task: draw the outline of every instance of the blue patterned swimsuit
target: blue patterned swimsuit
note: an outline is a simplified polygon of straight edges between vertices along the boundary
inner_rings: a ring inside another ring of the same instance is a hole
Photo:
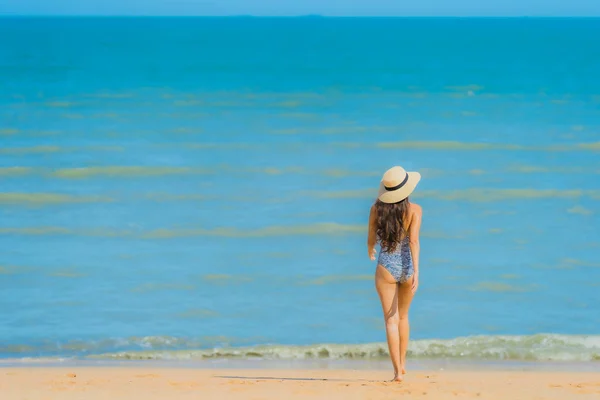
[[[410,249],[408,236],[405,236],[397,246],[394,252],[390,253],[386,252],[382,249],[379,254],[378,261],[378,265],[382,265],[393,276],[397,283],[405,283],[414,275],[414,269],[412,257]]]

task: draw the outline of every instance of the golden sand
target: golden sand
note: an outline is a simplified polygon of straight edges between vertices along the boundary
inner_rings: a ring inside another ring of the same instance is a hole
[[[402,384],[388,382],[390,371],[322,370],[263,370],[259,369],[230,370],[155,368],[81,367],[59,368],[34,367],[30,368],[0,368],[0,396],[3,400],[42,399],[46,400],[61,399],[111,400],[128,399],[160,400],[169,399],[215,399],[219,400],[240,399],[324,399],[335,400],[364,399],[488,399],[492,400],[591,399],[600,399],[600,373],[557,372],[485,371],[441,371],[429,372],[419,371],[409,372]]]

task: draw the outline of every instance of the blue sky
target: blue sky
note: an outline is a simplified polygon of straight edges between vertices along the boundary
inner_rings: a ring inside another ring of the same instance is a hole
[[[354,16],[362,15],[433,16],[473,16],[477,15],[490,16],[600,16],[600,0],[414,0],[410,1],[406,0],[0,0],[0,14],[85,15],[238,15],[242,14],[263,15],[301,15],[312,14]]]

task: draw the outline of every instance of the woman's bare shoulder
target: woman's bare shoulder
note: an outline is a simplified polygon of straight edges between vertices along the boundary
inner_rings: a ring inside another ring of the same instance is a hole
[[[415,203],[410,203],[410,210],[411,214],[421,216],[422,214],[422,207],[419,205]]]
[[[370,216],[371,218],[375,218],[376,216],[376,206],[374,203],[370,208]]]

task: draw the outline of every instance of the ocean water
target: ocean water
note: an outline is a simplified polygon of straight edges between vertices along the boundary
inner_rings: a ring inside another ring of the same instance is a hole
[[[0,359],[72,359],[384,359],[387,354],[381,311],[373,283],[374,263],[367,258],[366,223],[382,172],[396,164],[422,172],[423,178],[412,199],[424,208],[421,247],[421,285],[411,310],[412,338],[410,354],[412,358],[594,362],[600,360],[600,136],[600,19],[514,19],[147,18],[2,18],[0,26]]]

